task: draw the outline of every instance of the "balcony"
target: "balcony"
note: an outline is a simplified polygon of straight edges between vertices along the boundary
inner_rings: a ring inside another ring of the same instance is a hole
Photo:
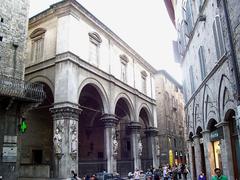
[[[46,95],[43,89],[43,84],[36,83],[32,83],[28,82],[18,79],[13,78],[5,75],[0,74],[0,96],[5,96],[14,97],[18,99],[20,99],[24,101],[36,102],[40,102],[43,101]]]

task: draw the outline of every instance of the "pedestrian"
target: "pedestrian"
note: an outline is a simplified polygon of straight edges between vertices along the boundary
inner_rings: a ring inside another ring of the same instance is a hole
[[[202,170],[198,177],[198,180],[206,180],[206,177],[203,171]]]
[[[78,174],[73,171],[75,170],[71,170],[71,174],[72,174],[71,180],[79,180],[80,178],[76,175]]]
[[[181,179],[182,179],[181,176],[182,172],[181,174],[181,164],[179,164],[178,167],[178,172],[177,172],[178,174],[178,178]]]
[[[163,169],[163,176],[164,180],[168,180],[168,166],[164,166]]]
[[[139,180],[140,178],[140,173],[139,169],[136,169],[134,173],[134,178],[135,180]]]
[[[226,176],[222,174],[222,170],[219,168],[215,168],[214,173],[215,171],[216,176],[214,176],[213,175],[212,180],[228,180],[227,176]]]

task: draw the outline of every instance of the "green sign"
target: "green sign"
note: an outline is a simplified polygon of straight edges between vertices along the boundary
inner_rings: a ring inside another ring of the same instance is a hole
[[[21,121],[20,128],[19,129],[21,133],[25,133],[27,128],[27,126],[26,119],[24,118],[22,118],[22,123]]]

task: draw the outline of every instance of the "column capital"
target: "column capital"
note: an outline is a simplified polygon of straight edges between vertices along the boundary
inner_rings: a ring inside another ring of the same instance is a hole
[[[139,132],[141,128],[141,124],[140,123],[135,121],[131,121],[128,125],[127,127],[133,132]]]
[[[69,119],[67,120],[73,119],[77,121],[78,121],[80,113],[81,113],[82,109],[81,109],[77,107],[65,106],[61,106],[63,107],[56,107],[50,108],[50,112],[51,112],[54,119],[54,120],[58,120]]]
[[[224,126],[228,126],[229,122],[224,121],[220,122],[214,126],[218,128]]]
[[[155,127],[149,127],[145,130],[145,134],[149,135],[150,136],[157,136],[158,132],[159,132],[157,128]]]
[[[119,121],[119,119],[115,116],[117,115],[111,114],[103,114],[100,119],[103,123],[104,123],[105,127],[113,127],[117,125]]]

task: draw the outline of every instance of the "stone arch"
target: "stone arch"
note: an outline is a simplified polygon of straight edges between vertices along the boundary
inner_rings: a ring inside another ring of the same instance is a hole
[[[30,82],[42,82],[48,85],[51,90],[54,96],[54,91],[55,87],[54,89],[54,84],[48,77],[41,75],[37,75],[39,76],[35,76],[29,79]]]
[[[150,109],[146,103],[142,103],[138,109],[137,114],[138,114],[138,118],[139,118],[141,113],[143,113],[143,111],[145,112],[147,117],[147,121],[145,120],[144,119],[145,123],[144,121],[146,127],[153,127],[153,117]],[[139,122],[139,119],[138,120]]]
[[[202,134],[201,134],[203,130],[204,129],[200,126],[199,125],[196,129],[195,134],[199,136],[200,137],[202,137]]]
[[[206,127],[206,122],[207,122],[211,119],[217,119],[217,114],[218,116],[217,112],[218,106],[217,108],[217,103],[211,90],[207,84],[206,84],[204,88],[203,97],[203,101],[202,105],[203,104],[202,108],[204,109],[202,109],[203,115],[203,124],[204,128],[206,128],[205,125]]]
[[[79,97],[78,98],[79,100],[81,92],[83,88],[87,85],[91,85],[96,89],[100,96],[103,104],[103,107],[104,113],[109,113],[109,100],[106,92],[105,89],[101,83],[97,80],[93,78],[85,78],[87,79],[83,80],[79,87],[78,92]]]
[[[206,130],[213,131],[217,129],[215,126],[218,122],[214,119],[212,117],[207,123]]]
[[[188,137],[190,141],[193,141],[193,134],[194,136],[193,132],[190,131]]]
[[[123,99],[127,106],[130,113],[130,121],[134,120],[136,116],[133,112],[135,112],[134,109],[133,103],[130,97],[125,93],[122,92],[120,93],[116,96],[113,106],[114,108],[115,106],[115,108],[112,109],[115,111],[115,109],[118,101],[121,99]],[[114,113],[113,111],[113,115]]]
[[[226,75],[223,74],[220,81],[219,88],[218,97],[218,101],[219,115],[221,120],[224,120],[225,115],[229,109],[234,109],[235,105],[236,106],[234,102],[234,97],[232,93],[232,90],[228,88],[231,87],[231,82]]]

